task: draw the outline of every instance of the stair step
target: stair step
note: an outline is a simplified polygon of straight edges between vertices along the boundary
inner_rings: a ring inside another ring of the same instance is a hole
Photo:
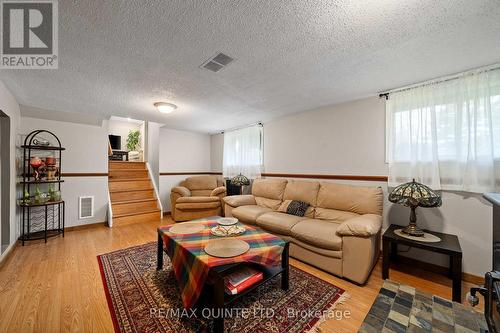
[[[150,198],[138,199],[127,200],[115,201],[112,200],[112,204],[115,205],[119,205],[132,203],[136,203],[152,201],[157,201],[157,199],[153,197]],[[117,193],[121,193],[119,192],[114,192]],[[124,191],[123,193],[125,193]]]
[[[137,169],[120,169],[118,170],[110,170],[109,173],[109,178],[110,180],[119,179],[131,179],[144,178],[148,178],[149,176],[148,172],[147,170]]]
[[[133,216],[150,213],[156,212],[160,212],[161,211],[157,208],[152,208],[154,209],[149,209],[142,211],[138,212],[134,212],[118,214],[113,214],[113,218],[118,218],[122,217]]]
[[[145,177],[147,178],[124,178],[112,179],[108,179],[108,182],[127,182],[144,181],[149,181],[149,178]]]
[[[160,222],[162,217],[159,209],[158,211],[154,211],[147,213],[143,213],[135,215],[130,215],[119,217],[113,217],[113,226],[120,226],[138,223],[142,223],[152,221],[158,221],[158,225]]]
[[[152,189],[148,189],[144,190],[129,190],[112,192],[110,193],[110,197],[112,202],[117,201],[135,200],[144,199],[156,199],[154,193]]]
[[[144,190],[153,189],[152,182],[148,179],[129,179],[125,180],[108,180],[108,186],[110,193],[117,192],[125,191],[140,190]]]
[[[124,214],[134,214],[138,213],[147,212],[154,209],[158,209],[157,202],[156,200],[150,201],[133,202],[118,204],[112,204],[113,215],[120,217]]]
[[[129,170],[133,169],[138,170],[146,170],[146,166],[145,162],[136,162],[116,161],[109,161],[108,163],[108,167],[109,171],[114,170]]]

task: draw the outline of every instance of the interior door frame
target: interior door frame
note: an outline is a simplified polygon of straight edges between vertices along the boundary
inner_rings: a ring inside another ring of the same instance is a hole
[[[7,249],[10,244],[10,234],[11,196],[10,184],[11,180],[11,157],[10,153],[11,139],[11,118],[0,109],[0,188],[0,232],[1,241],[0,252],[1,255]]]

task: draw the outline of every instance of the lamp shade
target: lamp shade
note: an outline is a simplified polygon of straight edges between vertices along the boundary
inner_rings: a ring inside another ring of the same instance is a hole
[[[417,182],[413,178],[413,181],[397,186],[389,195],[389,201],[403,205],[409,207],[438,207],[442,205],[442,201],[440,196],[427,186]]]
[[[248,178],[240,173],[240,174],[236,176],[231,179],[231,185],[238,186],[245,186],[250,185],[250,182]]]

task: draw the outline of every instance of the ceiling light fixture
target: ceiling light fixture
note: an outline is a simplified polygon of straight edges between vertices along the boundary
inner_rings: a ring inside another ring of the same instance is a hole
[[[173,112],[176,108],[177,110],[177,106],[173,104],[164,102],[158,102],[154,103],[154,105],[158,110],[159,112],[164,113],[168,113],[166,114]]]

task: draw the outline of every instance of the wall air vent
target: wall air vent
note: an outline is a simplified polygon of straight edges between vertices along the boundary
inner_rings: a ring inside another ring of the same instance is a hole
[[[87,196],[83,197],[79,197],[79,219],[83,219],[92,218],[94,215],[94,197],[92,196]]]
[[[231,57],[227,55],[222,53],[219,53],[209,59],[200,66],[200,68],[203,68],[209,70],[213,72],[217,72],[221,70],[235,60]]]

